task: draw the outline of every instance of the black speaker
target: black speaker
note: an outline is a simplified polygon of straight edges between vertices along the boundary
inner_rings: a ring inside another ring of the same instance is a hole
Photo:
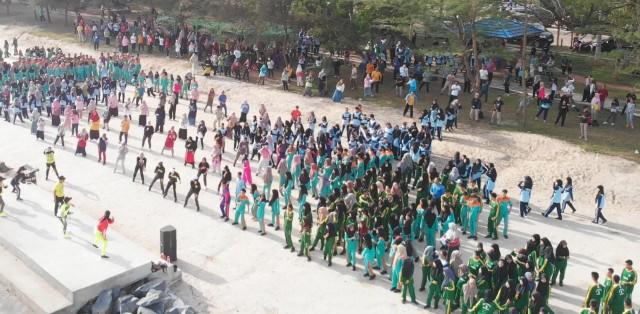
[[[172,226],[168,225],[160,229],[160,238],[161,244],[160,242],[161,247],[160,248],[161,252],[164,256],[169,257],[172,263],[177,260],[177,238],[176,229]]]

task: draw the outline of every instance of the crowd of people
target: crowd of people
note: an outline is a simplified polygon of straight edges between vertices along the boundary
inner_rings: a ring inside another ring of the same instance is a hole
[[[151,138],[163,133],[166,120],[165,107],[169,103],[169,120],[177,120],[176,109],[182,98],[188,99],[188,112],[180,119],[178,132],[172,127],[168,128],[161,153],[168,149],[174,155],[176,141],[184,141],[184,164],[196,169],[183,206],[194,196],[196,209],[200,209],[198,197],[210,174],[221,176],[216,189],[220,195],[219,210],[222,218],[246,229],[245,215],[249,214],[257,223],[259,234],[267,234],[265,223],[276,230],[284,229],[286,248],[310,260],[318,244],[324,258],[330,267],[336,254],[346,255],[347,267],[357,270],[358,253],[363,274],[373,280],[377,275],[390,275],[391,289],[415,300],[413,277],[415,261],[422,269],[420,290],[428,290],[426,307],[443,305],[448,312],[460,307],[463,312],[493,313],[514,310],[519,313],[551,312],[548,303],[550,288],[557,281],[562,286],[569,253],[566,241],[560,241],[555,251],[548,239],[535,235],[523,247],[503,256],[497,242],[485,251],[481,242],[467,263],[462,260],[460,249],[463,234],[478,240],[480,215],[487,204],[488,211],[485,237],[497,240],[499,225],[505,238],[509,236],[508,225],[512,202],[507,190],[495,191],[498,174],[495,165],[457,153],[439,170],[431,159],[432,139],[441,136],[441,116],[448,120],[448,110],[441,111],[436,104],[416,123],[384,126],[359,106],[345,109],[341,123],[330,123],[325,116],[318,120],[313,111],[304,115],[296,106],[289,117],[277,117],[273,123],[264,104],[251,118],[251,107],[245,100],[237,117],[235,112],[227,113],[227,96],[210,88],[204,110],[209,107],[216,117],[212,128],[202,120],[196,126],[199,96],[197,77],[141,71],[138,58],[127,54],[109,54],[95,60],[85,55],[69,56],[57,49],[30,48],[17,62],[3,64],[3,96],[0,102],[6,120],[15,123],[17,118],[31,120],[31,130],[39,140],[45,140],[46,118],[56,129],[54,147],[60,139],[62,146],[68,129],[76,139],[76,154],[86,155],[88,142],[96,143],[99,162],[105,165],[110,119],[121,117],[118,150],[113,169],[125,173],[133,111],[138,110],[138,126],[143,129],[142,147],[151,150]],[[53,148],[45,150],[47,181],[51,168],[58,179],[54,192],[54,214],[62,223],[65,237],[71,199],[64,191],[65,177],[58,174]],[[167,171],[160,160],[154,168],[150,191],[158,181],[164,198],[171,192],[177,203],[176,187],[182,178],[175,168]],[[555,208],[559,217],[567,204],[574,210],[571,178],[555,183],[551,205],[545,216]],[[531,178],[525,177],[520,185],[520,216],[527,216],[533,185]],[[106,257],[106,228],[114,220],[107,212],[96,231],[96,244],[103,243],[101,255]],[[222,163],[229,139],[235,154],[234,166],[241,160],[242,170],[234,176],[228,166]],[[139,176],[144,185],[147,157],[141,152],[135,159],[133,181]],[[605,205],[604,188],[600,186],[596,202],[598,223]],[[620,309],[617,293],[611,292],[605,297],[603,306]],[[211,154],[205,153],[204,135],[209,132],[215,133]],[[155,111],[155,125],[148,119],[150,99],[159,101]],[[635,286],[635,279],[627,276],[621,287]],[[19,171],[11,184],[19,186],[23,173]],[[294,226],[298,226],[300,242],[293,242]],[[426,242],[423,254],[418,253],[419,242]],[[204,157],[196,164],[196,151]],[[257,157],[258,163],[255,169],[250,162]],[[90,131],[78,128],[86,122]],[[253,176],[262,178],[261,187]],[[188,133],[195,128],[195,139]],[[127,96],[133,90],[134,100]]]

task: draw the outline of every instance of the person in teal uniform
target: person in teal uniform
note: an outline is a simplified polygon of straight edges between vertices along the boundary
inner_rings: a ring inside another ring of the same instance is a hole
[[[383,275],[387,274],[386,257],[385,253],[387,244],[386,241],[386,233],[383,227],[379,227],[377,231],[378,238],[376,244],[376,256],[377,266],[380,271],[380,274]]]
[[[436,213],[434,213],[434,209],[432,205],[429,205],[424,212],[422,220],[422,229],[425,236],[426,246],[431,246],[436,247],[436,241],[435,236],[438,230],[438,217]]]
[[[291,172],[287,171],[285,175],[285,180],[283,197],[284,199],[284,206],[287,207],[291,202],[291,195],[294,184],[294,181]]]
[[[259,226],[259,234],[262,235],[266,235],[266,232],[264,223],[265,209],[268,203],[265,194],[260,194],[259,199],[257,202],[258,204],[256,212],[256,218],[258,222]]]
[[[278,191],[279,190],[275,189],[271,191],[271,198],[269,202],[270,208],[271,206],[272,218],[271,223],[268,225],[271,226],[271,227],[275,225],[277,230],[281,229],[280,228],[280,216],[279,218],[280,210],[280,204]]]
[[[373,267],[375,259],[376,252],[370,234],[366,234],[364,238],[364,248],[362,251],[364,276],[370,278],[368,279],[373,280],[376,276],[373,271]]]
[[[233,225],[237,225],[239,223],[239,219],[242,227],[242,230],[246,230],[246,224],[244,216],[246,209],[246,208],[249,204],[250,203],[249,198],[246,194],[246,190],[243,188],[238,196],[236,201],[237,205],[235,213]]]
[[[345,232],[345,237],[344,235],[346,249],[347,259],[347,267],[351,266],[354,271],[356,270],[356,253],[358,245],[357,242],[358,234],[355,227],[355,223],[349,223]]]

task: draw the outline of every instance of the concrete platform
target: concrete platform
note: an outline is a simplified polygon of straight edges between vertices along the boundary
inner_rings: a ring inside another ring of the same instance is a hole
[[[89,300],[97,296],[103,289],[118,286],[124,286],[146,277],[150,274],[150,262],[153,258],[148,252],[112,230],[108,234],[109,243],[108,250],[109,259],[101,259],[99,250],[92,246],[97,218],[92,218],[72,209],[68,227],[71,239],[63,238],[61,222],[53,215],[52,193],[41,186],[30,185],[23,187],[29,190],[28,199],[21,202],[11,201],[12,205],[7,217],[0,218],[0,244],[5,249],[0,251],[0,277],[22,297],[35,311],[45,313],[74,313]],[[16,197],[11,193],[5,193],[5,199]]]

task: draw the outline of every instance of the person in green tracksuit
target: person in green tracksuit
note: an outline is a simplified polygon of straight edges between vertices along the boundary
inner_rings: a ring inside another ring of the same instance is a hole
[[[402,303],[406,303],[406,295],[408,291],[410,296],[412,303],[417,303],[416,300],[414,288],[414,281],[413,277],[414,267],[413,259],[410,257],[406,257],[403,262],[400,277],[402,284]]]
[[[561,240],[556,248],[555,257],[556,258],[554,266],[554,271],[551,280],[551,285],[555,285],[557,278],[559,274],[559,286],[563,286],[563,282],[565,275],[566,270],[569,257],[569,250],[567,246],[567,242],[565,240]]]
[[[625,261],[625,267],[622,271],[620,276],[621,280],[620,286],[621,285],[625,292],[625,298],[631,300],[634,287],[637,282],[637,274],[633,267],[633,261],[629,259]]]
[[[447,314],[451,314],[455,308],[456,284],[454,280],[449,280],[449,281],[443,288],[442,294],[444,302],[445,309],[445,313]]]
[[[462,314],[466,314],[471,307],[475,304],[475,299],[477,290],[477,286],[475,284],[475,278],[471,275],[468,274],[468,269],[467,265],[463,264],[458,267],[458,275],[456,285],[456,307],[461,309]]]
[[[613,285],[606,298],[605,304],[604,313],[611,314],[622,314],[624,311],[624,301],[626,298],[625,290],[620,284],[620,276],[614,274],[613,279]]]
[[[634,314],[636,313],[634,309],[633,310],[633,305],[631,299],[629,298],[628,297],[625,301],[625,308],[623,312],[623,314]]]
[[[327,227],[327,216],[328,212],[326,207],[322,207],[318,209],[318,219],[317,223],[318,225],[315,237],[311,246],[310,251],[314,251],[316,246],[320,241],[321,248],[320,246],[321,251],[324,248],[326,236],[325,235],[325,231]]]
[[[377,232],[378,238],[376,245],[376,256],[377,266],[379,270],[381,270],[380,274],[383,275],[387,274],[386,257],[386,233],[382,227],[380,227]]]
[[[600,305],[602,301],[604,294],[604,286],[599,283],[599,274],[596,272],[591,272],[591,276],[593,284],[588,288],[586,296],[582,306],[585,308],[590,308],[594,309],[596,313],[599,313]],[[595,302],[595,308],[593,305]]]
[[[604,291],[603,292],[600,308],[605,308],[606,306],[606,299],[613,285],[613,279],[614,271],[612,268],[608,268],[605,280],[603,284]]]
[[[63,203],[60,208],[59,215],[59,220],[61,221],[63,228],[63,235],[65,239],[69,239],[70,237],[71,236],[67,233],[67,229],[68,221],[67,223],[68,216],[73,213],[70,210],[73,205],[73,204],[70,203],[71,199],[71,197],[64,197],[63,202]]]
[[[544,255],[537,256],[535,268],[537,276],[538,276],[542,273],[543,273],[548,277],[546,278],[551,278],[552,275],[554,271],[554,267],[553,262],[548,260]]]
[[[441,289],[442,283],[444,279],[443,267],[442,263],[439,259],[435,259],[432,264],[431,275],[431,281],[429,286],[429,290],[427,295],[426,304],[424,307],[426,309],[431,308],[432,304],[432,300],[434,301],[433,308],[438,309],[440,299],[441,295]]]
[[[587,307],[582,308],[579,314],[598,314],[599,312],[599,306],[598,301],[592,300],[589,304],[589,306]]]
[[[487,225],[488,233],[484,238],[491,238],[494,240],[498,240],[497,231],[497,225],[499,222],[500,213],[499,212],[499,206],[497,200],[497,194],[493,192],[491,193],[490,210],[488,217]]]
[[[483,252],[479,249],[474,252],[474,257],[470,258],[467,264],[468,268],[470,274],[473,274],[475,278],[478,278],[480,268],[484,266],[484,261],[481,256]]]
[[[422,277],[420,286],[419,290],[420,292],[424,291],[426,286],[427,282],[430,282],[431,278],[431,266],[433,262],[437,257],[435,253],[435,250],[433,246],[426,246],[421,259],[421,263]]]
[[[297,256],[306,256],[308,261],[311,261],[311,256],[310,258],[309,252],[313,222],[312,214],[310,205],[306,202],[304,206],[303,218],[301,223],[302,227],[302,238],[300,250]]]
[[[292,251],[290,252],[295,252],[295,248],[292,241],[292,236],[291,238],[293,223],[294,213],[293,206],[289,205],[291,206],[288,206],[284,214],[284,229],[286,244],[284,247],[285,249],[289,249]]]
[[[479,299],[475,305],[470,310],[471,313],[478,314],[494,314],[504,309],[493,301],[491,301],[491,291],[487,291],[484,296],[484,297]]]
[[[328,261],[328,266],[331,267],[332,265],[333,250],[335,242],[336,235],[337,233],[335,224],[332,222],[326,224],[326,232],[324,233],[325,241],[325,245],[323,249],[323,258]]]

